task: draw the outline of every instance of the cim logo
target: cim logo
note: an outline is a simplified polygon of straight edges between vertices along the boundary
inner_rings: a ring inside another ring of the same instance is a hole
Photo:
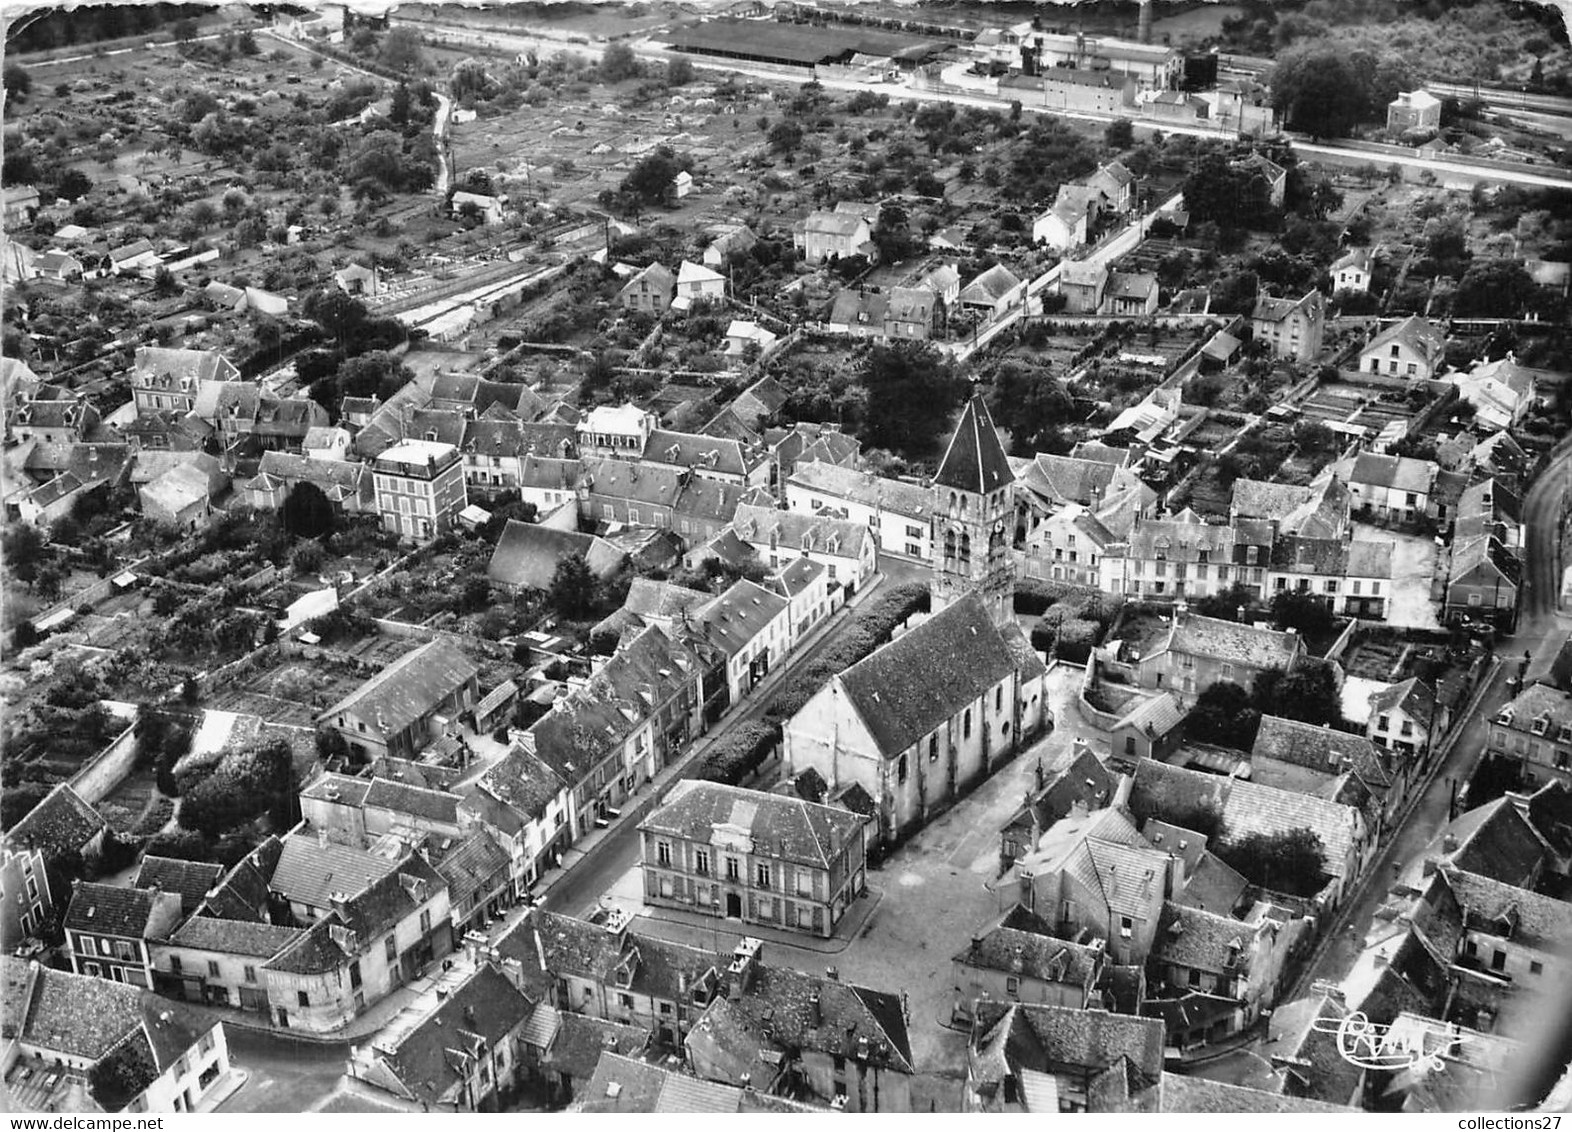
[[[1421,1067],[1437,1070],[1444,1068],[1446,1055],[1469,1038],[1444,1024],[1423,1022],[1400,1029],[1371,1023],[1363,1012],[1354,1012],[1341,1019],[1319,1017],[1313,1024],[1314,1031],[1335,1034],[1340,1055],[1350,1064],[1366,1069],[1393,1071]]]

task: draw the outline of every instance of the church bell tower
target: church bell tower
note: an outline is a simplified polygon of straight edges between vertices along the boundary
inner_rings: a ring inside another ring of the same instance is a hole
[[[1014,566],[1010,556],[1011,535],[1015,518],[1014,477],[990,414],[981,396],[974,394],[963,411],[957,428],[948,445],[931,487],[933,570],[930,586],[933,612],[937,612],[972,592],[982,597],[996,626],[1013,620]]]

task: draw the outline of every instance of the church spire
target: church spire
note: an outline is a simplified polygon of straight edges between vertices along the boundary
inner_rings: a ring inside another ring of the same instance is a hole
[[[1014,527],[1014,477],[987,406],[981,396],[974,394],[963,410],[931,487],[933,570],[930,587],[934,613],[974,592],[982,598],[996,624],[1002,625],[1013,619],[1014,568],[1009,549]]]
[[[990,413],[982,396],[974,393],[965,407],[935,477],[935,485],[985,495],[1013,483],[1014,477]]]

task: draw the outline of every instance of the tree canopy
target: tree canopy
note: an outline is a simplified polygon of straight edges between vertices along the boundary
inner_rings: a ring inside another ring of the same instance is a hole
[[[934,455],[945,434],[950,416],[967,394],[968,385],[949,360],[928,344],[898,343],[887,345],[875,344],[864,357],[857,378],[868,395],[861,438],[866,446],[887,449],[909,459],[921,459]]]
[[[1223,152],[1214,150],[1201,157],[1183,182],[1184,201],[1194,221],[1215,223],[1221,228],[1275,226],[1277,213],[1270,200],[1271,186],[1261,172],[1244,166],[1236,167]]]
[[[1326,884],[1324,844],[1313,830],[1300,827],[1275,834],[1251,833],[1221,848],[1219,855],[1250,882],[1270,890],[1300,897],[1312,897]]]
[[[215,836],[238,827],[271,810],[278,824],[288,821],[293,800],[294,779],[291,747],[285,739],[263,738],[225,753],[218,763],[194,781],[188,778],[181,782],[182,792],[178,820],[182,827]]]
[[[630,45],[624,42],[614,42],[607,47],[603,54],[599,69],[601,80],[608,83],[616,83],[642,75],[642,67]]]
[[[1189,739],[1247,751],[1253,748],[1262,713],[1252,705],[1249,693],[1237,683],[1224,680],[1215,682],[1203,690],[1186,718],[1185,735]]]
[[[1366,51],[1351,51],[1319,41],[1290,49],[1279,56],[1269,80],[1272,103],[1289,128],[1306,131],[1318,139],[1349,135],[1360,121],[1384,121],[1387,106],[1401,90],[1412,89],[1414,79],[1408,65],[1396,55],[1375,56]]]
[[[1293,629],[1299,633],[1314,637],[1324,636],[1333,629],[1334,619],[1332,607],[1326,598],[1308,591],[1284,590],[1273,595],[1270,608],[1274,622],[1279,629]]]
[[[286,530],[295,538],[318,539],[332,532],[336,516],[333,506],[321,489],[314,483],[300,481],[293,486],[284,500],[281,517]]]
[[[664,200],[677,174],[685,169],[692,162],[681,160],[669,146],[659,146],[654,150],[638,161],[622,181],[620,187],[622,191],[647,204],[656,204]]]
[[[1468,265],[1458,285],[1453,304],[1453,314],[1459,316],[1519,316],[1546,296],[1521,264],[1507,258],[1476,258]]]
[[[1014,455],[1030,455],[1037,452],[1055,452],[1065,450],[1062,428],[1071,422],[1075,404],[1058,379],[1045,372],[1029,370],[1012,362],[1004,362],[996,373],[989,400],[989,407],[996,423],[1010,433]]]
[[[596,590],[596,580],[583,555],[575,554],[561,559],[556,566],[548,593],[548,599],[553,609],[563,618],[569,620],[581,620],[589,615],[593,608]]]
[[[1290,673],[1276,667],[1264,670],[1257,677],[1252,688],[1252,699],[1255,707],[1261,712],[1317,725],[1339,723],[1342,718],[1340,694],[1330,665],[1320,659],[1308,659],[1298,663]]]
[[[413,73],[419,70],[423,62],[420,31],[406,27],[394,27],[384,36],[378,51],[378,60],[385,66],[393,70],[405,73]]]

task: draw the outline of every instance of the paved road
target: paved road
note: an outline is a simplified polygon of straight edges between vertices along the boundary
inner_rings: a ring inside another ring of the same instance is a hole
[[[1530,680],[1546,671],[1566,634],[1558,611],[1560,517],[1572,462],[1572,448],[1548,466],[1529,490],[1522,512],[1527,529],[1528,569],[1517,634],[1500,642],[1497,651],[1503,662],[1485,695],[1404,825],[1372,863],[1364,887],[1330,929],[1337,938],[1299,982],[1305,988],[1315,979],[1338,981],[1347,972],[1374,911],[1384,897],[1395,865],[1407,866],[1447,818],[1453,782],[1461,787],[1472,774],[1485,748],[1489,720],[1496,708],[1510,697],[1509,680],[1518,676],[1520,658],[1528,651],[1532,658],[1528,670]]]
[[[1513,640],[1517,654],[1528,648],[1534,652],[1534,660],[1529,667],[1529,679],[1545,674],[1562,637],[1562,618],[1557,612],[1562,566],[1560,546],[1560,522],[1572,466],[1572,448],[1550,464],[1529,490],[1523,504],[1523,517],[1527,530],[1527,587],[1520,614],[1519,630]]]
[[[209,35],[195,36],[185,41],[165,40],[154,40],[138,45],[70,56],[47,59],[30,59],[23,55],[19,61],[31,69],[57,65],[64,65],[87,61],[91,62],[116,56],[153,49],[178,47],[182,43],[198,43],[221,39],[225,33],[214,33]]]
[[[585,915],[597,906],[600,896],[608,891],[640,859],[637,823],[625,822],[598,843],[573,873],[550,888],[543,902],[548,909],[574,915]],[[696,745],[686,757],[689,767],[695,764],[703,749],[721,735],[745,723],[762,719],[772,692],[822,653],[837,636],[837,629],[831,628],[805,649],[792,655],[787,663],[771,675],[776,679],[770,689],[754,697],[722,719],[711,732],[707,742]],[[879,568],[885,579],[871,594],[876,597],[890,586],[928,577],[928,568],[920,564],[882,557]],[[685,767],[678,777],[688,777]]]
[[[1509,679],[1516,676],[1523,651],[1531,652],[1530,678],[1545,671],[1566,633],[1558,611],[1560,517],[1572,459],[1571,449],[1548,466],[1529,491],[1522,511],[1528,530],[1529,568],[1518,633],[1497,648],[1504,662],[1491,679],[1477,710],[1467,721],[1403,824],[1373,861],[1362,885],[1328,927],[1325,946],[1283,1002],[1302,996],[1316,980],[1338,983],[1348,973],[1396,872],[1410,864],[1449,817],[1453,786],[1467,782],[1484,751],[1490,717],[1509,697]],[[1208,1078],[1262,1087],[1271,1067],[1262,1061],[1263,1047],[1257,1043],[1193,1068],[1194,1073]],[[1572,1033],[1548,1036],[1544,1044],[1560,1051],[1572,1044]],[[1572,1031],[1572,1019],[1563,1022]]]
[[[1433,172],[1450,179],[1449,183],[1504,182],[1540,187],[1572,188],[1572,176],[1532,173],[1398,154],[1380,154],[1311,142],[1304,136],[1291,136],[1291,147],[1305,155],[1355,165],[1377,164],[1384,168],[1394,164]],[[604,44],[569,45],[539,37],[476,29],[426,20],[410,21],[394,15],[389,22],[408,23],[431,33],[517,51],[563,50],[594,58],[604,50]],[[1010,100],[981,93],[964,93],[871,81],[825,77],[815,79],[823,88],[849,92],[866,91],[905,100],[937,101],[996,110],[1006,107]],[[800,77],[775,69],[749,66],[737,60],[709,60],[699,55],[688,55],[695,69],[743,75],[783,84],[815,77],[805,71]],[[1237,137],[1236,132],[1141,119],[1131,121],[1137,130],[1229,139]],[[647,38],[629,42],[636,54],[646,61],[662,63],[674,55],[665,45]],[[1063,113],[1045,108],[1025,106],[1022,111],[1103,123],[1115,120],[1113,115]]]
[[[349,1054],[348,1045],[297,1041],[281,1034],[249,1030],[227,1025],[226,1032],[232,1063],[248,1072],[248,1080],[236,1093],[219,1106],[219,1112],[301,1112],[331,1094],[346,1070]]]

